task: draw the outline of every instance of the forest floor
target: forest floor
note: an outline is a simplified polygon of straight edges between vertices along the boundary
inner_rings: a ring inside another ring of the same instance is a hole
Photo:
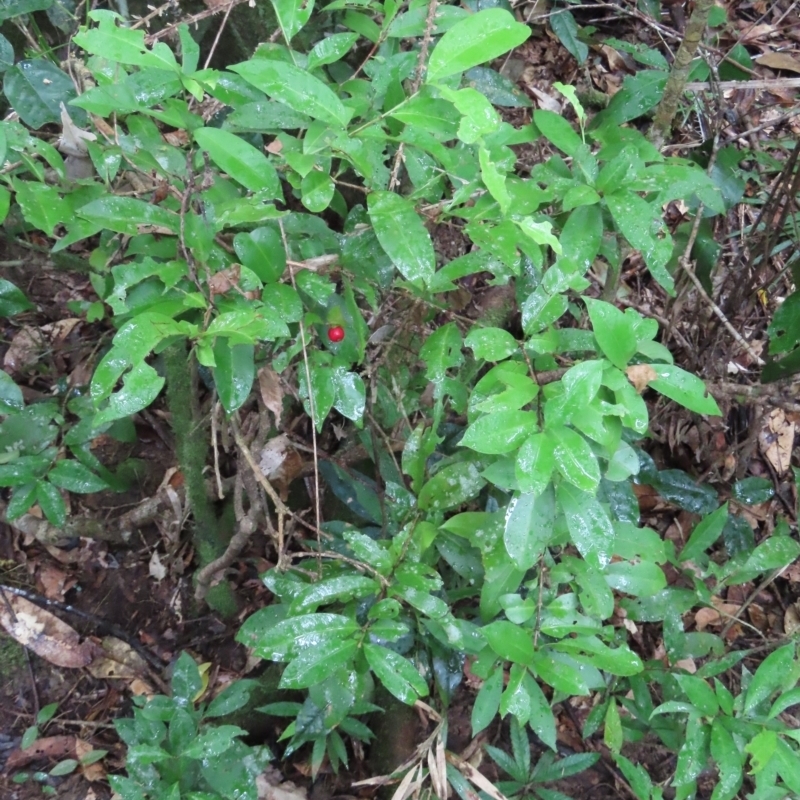
[[[799,241],[759,264],[757,256],[774,250],[777,240],[747,238],[745,231],[763,211],[777,216],[782,204],[797,200],[780,193],[793,182],[781,172],[790,155],[778,141],[800,136],[800,98],[792,79],[800,74],[800,18],[796,3],[729,0],[727,28],[716,33],[711,53],[727,54],[738,40],[759,60],[752,76],[773,84],[696,93],[685,125],[678,125],[668,152],[688,155],[705,141],[701,125],[716,126],[727,145],[747,149],[749,177],[742,202],[720,221],[714,236],[721,247],[713,277],[714,293],[729,323],[751,344],[751,353],[741,349],[703,296],[680,282],[677,302],[646,280],[646,269],[634,253],[625,261],[619,301],[659,320],[664,341],[680,365],[709,381],[757,387],[751,400],[727,399],[722,418],[708,422],[662,398],[650,407],[652,436],[646,448],[660,469],[680,469],[714,489],[721,503],[730,498],[733,482],[752,475],[774,481],[775,497],[742,509],[758,540],[773,530],[778,515],[796,524],[797,490],[790,466],[798,463],[795,441],[800,402],[791,386],[762,391],[752,351],[765,352],[768,325],[775,309],[791,291],[791,278],[783,269]],[[0,524],[0,581],[50,601],[49,609],[99,648],[112,637],[118,647],[84,668],[57,667],[0,632],[0,770],[0,797],[9,800],[43,797],[40,783],[13,784],[16,771],[43,769],[80,751],[83,742],[110,752],[93,768],[49,780],[61,800],[106,800],[111,796],[105,776],[124,767],[124,751],[113,729],[113,720],[130,712],[130,694],[163,689],[159,670],[185,649],[210,666],[210,687],[241,677],[253,666],[234,636],[243,619],[269,601],[258,575],[270,566],[266,539],[256,536],[226,576],[235,588],[240,611],[228,620],[196,611],[192,598],[193,553],[182,533],[181,505],[139,532],[129,544],[77,537],[48,544]],[[45,241],[26,249],[0,239],[0,274],[22,287],[37,309],[0,322],[0,359],[30,399],[52,395],[61,383],[85,386],[93,354],[110,332],[70,311],[77,303],[97,299],[86,274],[49,268]],[[580,67],[534,7],[524,6],[522,16],[532,9],[533,37],[504,61],[503,70],[539,108],[555,102],[554,81],[611,95],[637,64],[603,43],[590,48],[589,60]],[[163,487],[181,485],[167,415],[157,408],[136,417],[136,440],[126,445],[100,436],[92,450],[109,467],[126,463],[131,479],[127,493],[73,496],[71,514],[100,513],[112,528],[117,517]],[[800,627],[800,564],[760,590],[753,583],[731,588],[719,613],[704,611],[691,621],[691,629],[721,631],[728,611],[750,601],[741,618],[724,630],[729,645],[758,646]],[[559,745],[565,755],[593,748],[603,755],[593,769],[551,786],[570,797],[625,798],[616,768],[598,738],[583,741],[580,731],[590,700],[578,698],[557,708]],[[671,5],[674,14],[657,24],[626,3],[625,10],[601,3],[572,9],[581,26],[595,25],[597,43],[608,35],[663,51],[681,39],[681,3]],[[374,776],[373,761],[353,759],[348,775],[325,774],[311,787],[308,757],[303,751],[281,766],[283,779],[296,783],[295,794],[318,800],[355,794],[351,782]],[[698,518],[655,490],[636,486],[643,522],[680,545]],[[470,717],[475,691],[465,679],[449,710],[450,749],[461,753],[470,743]],[[643,741],[627,756],[646,767],[655,781],[670,776],[676,756],[654,742]],[[425,721],[413,716],[390,726],[398,759],[425,736]],[[477,317],[497,300],[497,289],[477,282],[467,288],[462,314]],[[441,224],[431,231],[443,262],[460,255],[463,239],[457,227]],[[21,737],[43,706],[59,704],[35,750],[20,751]],[[664,656],[659,630],[644,624],[632,634],[644,658]],[[253,737],[274,746],[281,731],[273,723],[254,732]],[[543,157],[536,144],[519,150],[521,169]],[[487,731],[489,742],[507,745],[507,729],[498,723]],[[513,110],[514,124],[528,122],[531,108]],[[502,777],[486,758],[481,767],[492,782]],[[666,208],[667,220],[681,218],[682,208]],[[756,291],[738,292],[744,274]],[[301,477],[291,494],[303,498]],[[375,789],[360,789],[359,797],[373,796]]]

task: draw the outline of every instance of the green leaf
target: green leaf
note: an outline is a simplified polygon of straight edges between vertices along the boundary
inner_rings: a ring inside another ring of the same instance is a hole
[[[602,240],[603,230],[602,210],[599,205],[579,205],[569,216],[565,224],[560,237],[564,258],[576,265],[579,274],[583,275],[591,268],[599,251]]]
[[[625,370],[631,358],[636,352],[638,345],[636,330],[637,314],[633,313],[624,313],[611,304],[604,301],[588,298],[584,298],[592,325],[594,335],[603,353],[618,369]]]
[[[605,124],[616,127],[624,123],[643,115],[656,106],[662,97],[667,78],[667,73],[660,70],[639,70],[636,74],[626,76],[620,89],[614,96],[606,109],[600,113],[591,127],[599,127]]]
[[[447,370],[459,366],[463,363],[463,357],[461,353],[462,343],[461,336],[456,324],[451,322],[440,327],[428,336],[420,351],[420,356],[427,365],[426,376],[430,381],[438,382],[445,379]]]
[[[343,368],[333,369],[332,380],[335,394],[334,405],[337,411],[347,418],[358,422],[363,418],[366,402],[366,389],[361,376],[353,372],[349,372]]]
[[[288,46],[291,40],[308,21],[315,5],[313,0],[271,0],[275,13],[286,43]],[[312,69],[311,63],[307,69]]]
[[[60,106],[76,96],[76,90],[70,77],[47,59],[22,60],[5,72],[3,82],[3,90],[8,102],[19,115],[20,119],[29,127],[37,130],[49,123],[60,123],[61,115]]]
[[[531,102],[525,94],[510,80],[494,69],[478,66],[467,71],[464,76],[464,85],[480,91],[490,102],[494,107],[531,107]]]
[[[131,197],[120,197],[105,195],[81,207],[75,212],[81,217],[102,227],[122,234],[135,235],[139,233],[139,225],[163,227],[177,233],[180,227],[179,215],[160,206]]]
[[[555,518],[555,498],[553,488],[549,487],[538,496],[528,493],[515,497],[509,505],[505,517],[504,542],[507,553],[516,567],[522,571],[528,570],[537,562],[552,538]]]
[[[606,581],[611,587],[623,592],[639,597],[647,597],[655,595],[666,587],[666,578],[663,571],[654,563],[647,561],[636,562],[620,561],[605,566]]]
[[[97,413],[94,419],[95,428],[114,420],[130,416],[148,407],[157,397],[164,385],[165,379],[146,363],[140,362],[123,378],[123,388],[111,396],[106,407]]]
[[[307,69],[312,70],[319,66],[336,62],[348,53],[359,37],[358,33],[335,33],[322,39],[316,43],[308,55]]]
[[[303,179],[301,185],[301,201],[308,210],[314,213],[319,213],[325,210],[330,204],[335,192],[335,185],[328,173],[313,169]]]
[[[498,620],[484,626],[481,630],[493,651],[500,657],[507,661],[518,664],[527,665],[532,663],[534,656],[534,650],[532,636],[532,631],[505,620]]]
[[[711,796],[711,800],[733,800],[742,784],[743,778],[743,764],[739,750],[732,736],[718,718],[712,721],[710,741],[710,749],[712,757],[716,761],[719,771],[719,777]]]
[[[530,708],[529,724],[540,739],[555,752],[556,748],[556,724],[550,705],[541,689],[530,673],[526,672],[523,683],[528,695]]]
[[[477,452],[487,454],[502,454],[512,451],[523,441],[535,431],[538,426],[536,412],[517,410],[510,410],[492,413],[481,417],[469,426],[460,442],[461,446],[470,448]]]
[[[60,460],[47,475],[48,480],[60,488],[76,493],[87,494],[102,491],[109,488],[107,483],[78,461],[72,460]]]
[[[766,478],[752,476],[735,482],[731,490],[732,498],[745,505],[757,505],[768,501],[774,496],[775,492],[774,486],[772,481]]]
[[[563,481],[558,487],[557,498],[565,515],[570,537],[580,553],[591,566],[601,568],[607,565],[613,552],[614,528],[605,510],[595,497]]]
[[[656,488],[663,498],[693,513],[702,514],[709,514],[716,510],[718,503],[716,491],[709,485],[696,483],[691,477],[681,470],[663,470],[658,472],[655,479],[646,481]]]
[[[548,435],[553,437],[555,444],[553,454],[556,467],[565,479],[580,489],[586,492],[595,492],[599,484],[600,474],[598,462],[590,446],[584,437],[573,429],[566,426],[559,426],[548,431]]]
[[[694,675],[676,674],[675,679],[694,707],[698,709],[704,716],[716,716],[719,710],[719,705],[716,694],[709,684],[703,679]]]
[[[540,649],[535,654],[532,667],[537,676],[548,685],[567,695],[576,695],[583,696],[589,694],[589,689],[580,664],[570,656],[547,649]]]
[[[19,16],[26,14],[30,14],[36,11],[49,9],[53,4],[54,0],[4,0],[0,6],[0,21],[4,21]]]
[[[375,580],[362,575],[343,575],[325,579],[309,585],[297,593],[289,607],[289,613],[295,615],[314,610],[321,605],[326,605],[338,600],[345,602],[355,599],[362,599],[373,594],[377,594],[380,587]]]
[[[551,14],[549,18],[551,29],[568,52],[577,60],[579,65],[585,61],[588,56],[588,46],[578,38],[579,29],[571,12],[560,8],[557,13]]]
[[[37,484],[36,493],[36,500],[50,523],[59,528],[63,528],[66,520],[66,508],[61,494],[55,486],[46,481],[41,481]]]
[[[498,328],[474,327],[464,340],[464,344],[472,349],[476,358],[480,358],[489,361],[501,361],[518,351],[518,343],[509,332]]]
[[[615,701],[612,697],[606,710],[604,729],[604,742],[609,749],[614,754],[618,754],[624,741],[622,726],[618,709]]]
[[[795,644],[789,644],[772,652],[762,661],[752,679],[745,695],[744,713],[747,714],[752,711],[778,688],[783,685],[787,675],[791,675],[795,662]]]
[[[314,613],[288,619],[275,623],[274,619],[267,614],[257,612],[246,620],[236,637],[238,641],[253,649],[262,658],[274,661],[288,661],[307,648],[324,649],[331,643],[345,640],[359,630],[359,626],[352,620],[344,616],[325,613]]]
[[[674,365],[666,364],[653,364],[652,367],[659,377],[649,382],[651,387],[662,394],[698,414],[721,415],[720,410],[714,398],[709,394],[703,381],[698,377]]]
[[[511,200],[506,184],[506,171],[500,168],[492,158],[490,151],[482,145],[479,149],[479,161],[482,180],[491,195],[498,203],[502,214],[507,215]]]
[[[255,375],[254,346],[247,344],[232,345],[228,339],[223,337],[218,337],[214,344],[213,349],[216,366],[213,371],[216,388],[225,411],[230,414],[237,410],[247,399],[251,391]]]
[[[421,126],[433,136],[440,140],[444,141],[454,138],[459,125],[460,116],[452,103],[443,99],[430,97],[426,92],[431,90],[424,89],[417,95],[413,96],[394,109],[387,112],[389,116],[410,126],[417,127]]]
[[[540,109],[533,112],[533,119],[536,126],[550,142],[569,156],[574,156],[579,148],[583,147],[583,140],[568,121],[559,114],[548,110]]]
[[[226,716],[244,707],[249,701],[250,695],[256,685],[256,681],[248,679],[239,679],[229,684],[213,699],[204,712],[204,717],[219,717]]]
[[[284,273],[286,265],[286,252],[279,232],[270,226],[256,228],[251,231],[238,233],[234,236],[233,243],[234,249],[241,263],[256,274],[260,280],[266,284],[276,283]]]
[[[432,280],[435,269],[435,254],[430,236],[421,219],[409,201],[396,193],[384,191],[375,191],[370,194],[367,199],[369,217],[381,246],[403,276],[412,283],[425,284]]]
[[[634,193],[626,191],[621,193],[606,195],[605,201],[611,213],[617,228],[632,246],[641,252],[647,266],[654,278],[670,295],[674,297],[674,282],[666,267],[672,255],[673,249],[673,241],[663,222],[660,206],[656,207]]]
[[[428,686],[412,663],[395,652],[384,647],[367,643],[363,648],[366,659],[370,667],[387,690],[394,696],[402,702],[411,706],[418,698],[428,696]]]
[[[486,483],[475,464],[469,461],[449,465],[441,469],[424,485],[419,493],[418,502],[419,508],[423,510],[442,511],[458,507],[476,497]]]
[[[220,725],[206,729],[180,754],[185,757],[199,760],[217,757],[229,750],[237,737],[247,735],[247,731],[235,725]]]
[[[16,199],[20,206],[25,220],[38,229],[52,237],[56,225],[71,219],[73,212],[71,205],[59,192],[55,187],[40,183],[28,182],[14,180],[13,184],[16,192]]]
[[[0,317],[10,317],[36,307],[27,298],[21,290],[12,283],[4,279],[0,278]]]
[[[142,67],[146,67],[173,72],[179,72],[179,67],[172,51],[164,42],[158,42],[149,50],[145,44],[145,31],[129,28],[123,24],[118,26],[115,22],[120,19],[119,15],[107,10],[96,10],[89,12],[89,17],[98,22],[98,27],[82,30],[73,37],[73,41],[88,52],[121,64]]]
[[[486,728],[494,718],[498,711],[503,691],[503,669],[495,668],[491,675],[485,680],[476,697],[472,708],[471,719],[473,737]]]
[[[705,558],[705,551],[715,543],[722,532],[728,517],[728,504],[726,503],[697,523],[686,545],[681,551],[678,557],[678,562],[697,561],[701,558]]]
[[[324,646],[307,648],[298,656],[290,662],[282,674],[279,687],[283,689],[299,689],[306,688],[320,682],[331,675],[338,667],[349,667],[358,650],[358,641],[351,639],[326,642]]]
[[[265,59],[255,59],[232,66],[230,70],[239,74],[250,83],[271,97],[284,103],[296,111],[328,123],[337,128],[345,128],[352,115],[352,111],[343,105],[337,96],[327,85],[304,70],[289,63]]]
[[[468,16],[457,23],[445,33],[434,48],[429,60],[426,81],[435,82],[478,65],[488,62],[522,44],[530,35],[529,26],[516,22],[511,12],[498,8],[489,8]]]
[[[538,495],[542,493],[549,483],[555,466],[555,440],[546,433],[533,433],[522,445],[518,451],[515,468],[515,473],[519,487],[522,492]]]
[[[222,129],[205,127],[196,129],[193,133],[194,139],[203,150],[207,151],[212,161],[236,181],[251,191],[261,193],[263,199],[283,198],[280,183],[276,170],[265,154],[235,134]]]

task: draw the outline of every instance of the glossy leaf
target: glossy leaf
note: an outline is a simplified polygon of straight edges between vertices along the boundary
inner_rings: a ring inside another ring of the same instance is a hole
[[[509,332],[498,328],[488,327],[490,328],[474,327],[464,340],[464,344],[472,349],[476,358],[480,358],[489,361],[499,361],[507,358],[518,350],[518,343]]]
[[[437,472],[420,490],[418,501],[419,508],[425,510],[429,509],[441,511],[457,507],[477,496],[486,482],[473,462],[467,461],[448,465]]]
[[[33,302],[32,304],[20,289],[12,283],[4,279],[0,279],[0,317],[10,317],[28,310],[34,308]]]
[[[498,620],[485,626],[481,630],[493,651],[501,658],[516,664],[528,665],[533,661],[534,651],[532,636],[532,631],[504,620]]]
[[[48,474],[48,480],[60,488],[76,493],[87,494],[102,491],[109,488],[107,483],[78,461],[72,460],[60,460]]]
[[[105,408],[101,409],[94,419],[94,425],[98,426],[119,419],[130,416],[146,408],[154,401],[161,391],[166,380],[146,363],[141,362],[123,377],[123,388],[111,395]]]
[[[563,481],[558,487],[557,499],[565,515],[570,537],[580,553],[592,566],[601,568],[607,565],[613,552],[614,528],[605,510],[595,497]]]
[[[705,551],[715,543],[722,532],[728,517],[728,505],[726,502],[715,511],[708,515],[697,524],[691,534],[689,540],[678,556],[678,560],[682,562],[689,561],[696,561],[705,555]]]
[[[579,39],[579,29],[574,17],[570,11],[559,8],[559,13],[550,15],[550,25],[553,32],[568,52],[577,60],[578,64],[583,64],[588,55],[588,47],[584,42]]]
[[[3,90],[7,100],[25,124],[36,130],[49,123],[59,123],[61,118],[60,105],[76,96],[76,90],[70,77],[49,60],[41,58],[21,61],[6,71],[3,77]]]
[[[367,201],[369,217],[381,246],[404,277],[414,283],[429,283],[433,277],[435,266],[435,255],[430,236],[421,219],[410,202],[401,196],[392,192],[376,191],[369,195]]]
[[[518,410],[495,412],[481,417],[468,427],[460,442],[461,446],[470,448],[480,453],[491,454],[504,454],[513,450],[532,433],[537,429],[537,418],[534,412]]]
[[[233,243],[234,249],[242,265],[253,271],[264,283],[273,283],[279,280],[285,270],[286,262],[286,252],[279,232],[273,228],[265,226],[256,228],[251,231],[238,233],[234,236]]]
[[[571,428],[564,426],[560,426],[548,432],[553,438],[555,442],[553,454],[556,467],[565,479],[583,491],[590,492],[596,491],[600,478],[599,464],[590,446],[584,437]]]
[[[230,67],[232,71],[237,73],[254,86],[273,98],[284,103],[296,111],[328,123],[337,128],[343,128],[350,120],[352,113],[329,87],[317,78],[296,66],[285,62],[266,59],[254,59]]]
[[[518,570],[525,571],[531,568],[542,554],[552,538],[555,518],[555,499],[552,487],[549,487],[539,495],[527,493],[514,498],[507,509],[504,533],[504,542],[507,553]]]
[[[790,674],[795,662],[795,646],[790,644],[773,651],[761,662],[752,679],[745,695],[744,708],[745,713],[750,712],[771,695],[778,687],[782,686],[786,678]]]
[[[498,712],[503,690],[503,669],[496,667],[492,674],[485,680],[476,697],[473,705],[471,715],[472,735],[475,736],[489,725]]]
[[[232,345],[227,338],[218,337],[213,347],[214,357],[216,365],[214,369],[214,380],[220,400],[227,413],[230,414],[237,410],[248,399],[255,377],[254,346],[247,344]]]
[[[193,133],[195,140],[202,149],[208,152],[211,159],[215,163],[232,178],[249,190],[262,193],[265,198],[269,199],[282,197],[279,179],[275,168],[263,153],[237,135],[223,129],[206,127],[197,129]]]
[[[403,702],[410,705],[414,703],[418,698],[428,696],[428,686],[412,663],[390,649],[372,644],[365,644],[363,649],[367,661],[370,667],[389,692]]]
[[[358,650],[358,642],[352,639],[328,642],[326,647],[316,648],[304,648],[302,652],[290,662],[281,675],[280,688],[291,689],[299,689],[306,688],[320,682],[330,676],[332,672],[338,668],[350,665]]]
[[[489,8],[464,18],[445,33],[434,48],[429,58],[426,80],[432,83],[490,61],[520,45],[530,36],[530,30],[528,26],[517,22],[509,11],[498,8]]]
[[[287,46],[291,40],[308,21],[314,8],[314,0],[271,0],[277,18]]]
[[[721,412],[714,398],[709,394],[703,381],[698,377],[674,365],[668,364],[653,364],[652,366],[658,377],[648,383],[652,388],[696,413],[720,416]]]
[[[277,623],[267,614],[257,612],[246,620],[236,636],[238,641],[253,649],[263,658],[275,661],[287,661],[307,648],[324,649],[332,642],[346,639],[357,631],[359,627],[353,620],[341,615],[325,613],[315,613],[289,618]]]
[[[633,311],[623,312],[607,302],[590,298],[584,298],[592,325],[593,332],[604,355],[619,369],[624,370],[635,353],[638,345],[636,333],[636,316]]]
[[[519,487],[522,492],[538,495],[543,492],[549,483],[555,466],[555,440],[546,433],[535,433],[523,442],[518,452],[516,462],[515,473]]]

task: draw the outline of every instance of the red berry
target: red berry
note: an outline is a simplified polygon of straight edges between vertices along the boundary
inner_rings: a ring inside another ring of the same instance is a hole
[[[345,336],[345,332],[343,326],[333,326],[328,329],[327,333],[329,340],[333,343],[337,343],[342,341]]]

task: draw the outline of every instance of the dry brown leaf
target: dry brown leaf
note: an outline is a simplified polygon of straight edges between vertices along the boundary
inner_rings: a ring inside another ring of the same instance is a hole
[[[89,665],[88,670],[93,677],[103,679],[118,679],[133,680],[147,673],[147,667],[145,661],[130,645],[119,639],[110,636],[104,638],[101,643],[102,649],[98,657]]]
[[[4,357],[3,365],[8,372],[15,373],[37,362],[41,351],[45,345],[44,338],[39,330],[28,326],[23,326],[13,337]]]
[[[265,366],[258,370],[258,381],[259,389],[262,401],[267,409],[272,412],[275,419],[276,427],[280,428],[281,417],[282,417],[284,393],[281,384],[279,375],[269,367]]]
[[[66,588],[69,578],[66,572],[53,565],[48,563],[41,564],[37,572],[37,577],[42,589],[44,596],[51,600],[63,601]]]
[[[265,149],[272,154],[279,154],[282,150],[283,145],[281,141],[277,139],[275,139],[267,145]]]
[[[273,769],[269,769],[256,777],[256,786],[258,794],[258,800],[307,800],[307,793],[305,788],[298,787],[293,783],[289,781],[282,781],[282,777],[278,771]]]
[[[627,376],[639,395],[647,388],[650,381],[657,379],[658,375],[656,371],[649,364],[640,364],[629,366],[626,370]]]
[[[84,777],[91,782],[100,781],[106,779],[106,772],[100,761],[85,765],[81,764],[81,769]],[[94,747],[90,743],[78,738],[75,743],[75,750],[76,758],[81,761],[94,751]]]
[[[54,665],[67,668],[78,668],[86,666],[91,662],[96,652],[96,646],[90,641],[81,642],[79,634],[70,626],[48,611],[44,610],[27,599],[14,595],[9,595],[6,602],[0,603],[0,624],[12,638]]]
[[[75,753],[76,737],[67,735],[39,738],[32,745],[23,750],[13,750],[6,762],[6,771],[19,769],[33,762],[41,760],[57,760],[67,757],[72,757]]]
[[[795,436],[795,424],[789,421],[782,409],[773,409],[768,415],[764,426],[759,435],[759,444],[763,455],[770,462],[778,476],[783,476],[789,468]]]
[[[795,603],[795,604],[788,606],[784,615],[783,623],[785,636],[792,636],[800,627],[800,603]]]
[[[786,52],[769,52],[757,58],[757,64],[775,69],[790,71],[800,73],[800,60],[793,54]]]
[[[208,284],[212,300],[217,295],[223,295],[239,284],[241,268],[240,264],[235,264],[230,267],[217,272],[208,279]]]

